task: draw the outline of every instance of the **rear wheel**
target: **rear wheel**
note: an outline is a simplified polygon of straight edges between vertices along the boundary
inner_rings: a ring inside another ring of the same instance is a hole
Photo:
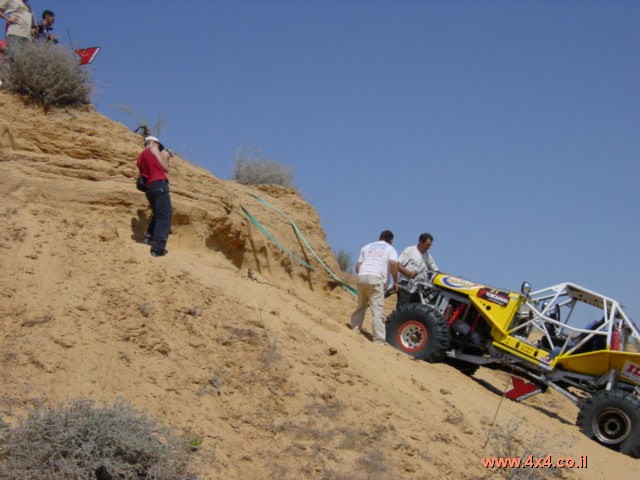
[[[602,390],[596,392],[584,402],[578,415],[577,424],[585,435],[604,445],[636,458],[640,458],[640,400],[633,393],[619,390]]]
[[[412,303],[403,305],[389,316],[387,324],[387,341],[400,350],[416,358],[434,362],[442,360],[450,346],[450,334],[443,316],[432,307],[422,304]]]

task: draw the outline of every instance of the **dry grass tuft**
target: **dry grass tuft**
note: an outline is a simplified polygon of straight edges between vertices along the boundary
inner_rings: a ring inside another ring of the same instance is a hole
[[[267,159],[256,149],[241,147],[238,151],[235,162],[234,170],[232,178],[242,184],[249,185],[271,184],[289,187],[293,187],[293,171],[292,169]]]
[[[37,409],[15,427],[0,424],[0,478],[10,480],[45,478],[51,480],[78,480],[101,478],[175,480],[196,478],[190,471],[189,441],[180,439],[173,431],[122,402],[98,408],[89,400],[77,400],[67,406],[50,409]]]
[[[0,76],[2,77],[3,87],[15,93],[29,97],[38,104],[46,108],[53,106],[70,106],[90,103],[90,98],[92,86],[89,74],[78,63],[78,59],[74,53],[62,46],[43,42],[33,42],[25,45],[17,51],[12,59],[6,58],[0,63]]]

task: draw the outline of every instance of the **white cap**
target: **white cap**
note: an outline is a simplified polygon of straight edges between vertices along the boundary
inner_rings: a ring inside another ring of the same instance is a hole
[[[160,142],[158,138],[154,136],[147,136],[144,141],[145,143],[145,145],[152,141],[158,143],[160,150],[162,150],[164,149],[164,145]]]

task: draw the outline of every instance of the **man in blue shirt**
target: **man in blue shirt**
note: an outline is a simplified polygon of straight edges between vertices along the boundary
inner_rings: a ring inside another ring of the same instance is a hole
[[[38,23],[37,28],[36,34],[35,36],[37,40],[48,41],[54,43],[58,43],[57,37],[53,33],[53,25],[55,21],[55,15],[52,11],[48,10],[44,10],[42,14],[42,20]]]

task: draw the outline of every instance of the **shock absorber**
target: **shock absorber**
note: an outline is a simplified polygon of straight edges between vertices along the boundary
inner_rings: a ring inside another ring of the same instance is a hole
[[[464,303],[461,303],[451,315],[447,322],[447,327],[451,327],[454,323],[464,311],[466,306]]]
[[[612,332],[611,343],[611,350],[615,350],[616,351],[620,350],[621,342],[621,330],[620,321],[615,321],[614,327]]]

